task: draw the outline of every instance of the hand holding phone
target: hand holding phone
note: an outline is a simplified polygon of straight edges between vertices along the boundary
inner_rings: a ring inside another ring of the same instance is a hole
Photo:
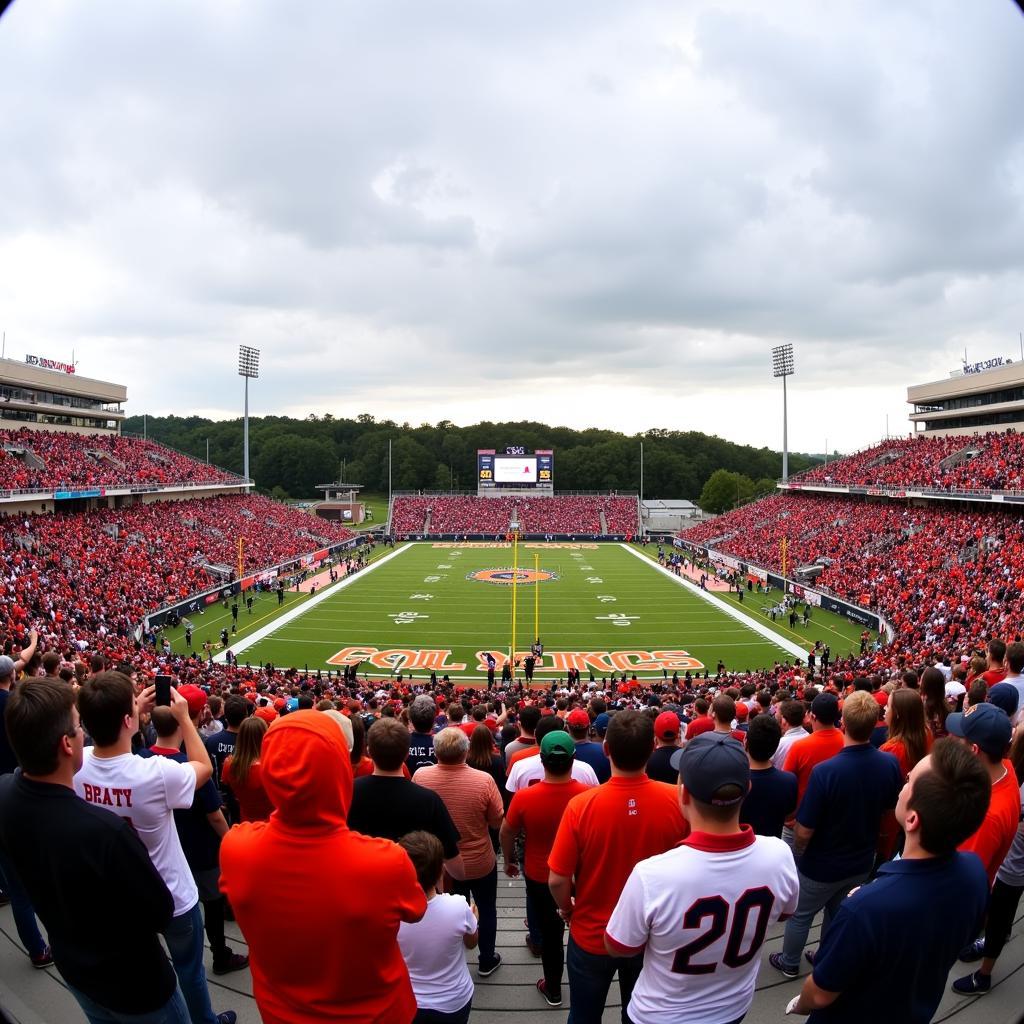
[[[169,707],[171,704],[171,688],[173,681],[173,677],[169,675],[161,675],[156,675],[155,682],[155,702],[156,706],[165,706]]]

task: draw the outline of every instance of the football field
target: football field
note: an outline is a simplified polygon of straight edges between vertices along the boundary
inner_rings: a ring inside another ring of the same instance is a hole
[[[326,670],[358,663],[361,672],[424,677],[434,672],[469,681],[486,678],[486,653],[494,654],[499,675],[515,640],[515,658],[522,662],[537,635],[544,643],[544,653],[534,679],[563,678],[570,667],[599,678],[628,671],[646,679],[688,670],[714,673],[720,659],[729,670],[756,669],[803,652],[796,643],[720,597],[699,593],[624,544],[520,544],[515,552],[509,543],[423,543],[402,545],[354,577],[344,580],[236,641],[232,646],[241,663]],[[756,593],[747,600],[757,606]]]

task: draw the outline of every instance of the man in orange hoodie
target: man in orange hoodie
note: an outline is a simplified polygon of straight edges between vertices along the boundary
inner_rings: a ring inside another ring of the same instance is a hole
[[[416,1002],[397,940],[400,922],[419,922],[426,910],[426,900],[406,852],[389,840],[367,837],[349,830],[346,822],[353,784],[350,757],[340,728],[327,716],[314,711],[297,711],[276,722],[265,735],[261,756],[264,783],[275,809],[269,821],[237,825],[223,840],[221,850],[222,885],[249,945],[254,994],[264,1024],[310,1024],[325,1021],[359,1024],[410,1024],[416,1012]]]

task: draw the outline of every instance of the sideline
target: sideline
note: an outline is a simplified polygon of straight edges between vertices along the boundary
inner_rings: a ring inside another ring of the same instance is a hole
[[[666,568],[648,558],[625,543],[619,543],[621,548],[662,574],[688,589],[729,616],[738,621],[759,635],[793,656],[805,660],[807,656],[806,650],[713,595],[711,591],[705,591],[685,577],[677,576]]]
[[[339,591],[411,548],[411,543],[406,543],[387,554],[372,562],[364,569],[356,573],[344,576],[337,582],[314,595],[293,609],[289,610],[228,648],[237,657],[250,647],[266,638],[280,627],[287,625]],[[226,649],[213,657],[214,664],[225,664]]]

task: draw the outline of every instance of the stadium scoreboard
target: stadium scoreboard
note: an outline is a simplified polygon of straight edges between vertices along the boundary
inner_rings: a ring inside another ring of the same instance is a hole
[[[477,450],[478,471],[478,493],[487,493],[499,489],[529,489],[548,491],[553,490],[553,452],[549,450],[540,450],[530,453],[522,446],[509,446],[502,450]]]

